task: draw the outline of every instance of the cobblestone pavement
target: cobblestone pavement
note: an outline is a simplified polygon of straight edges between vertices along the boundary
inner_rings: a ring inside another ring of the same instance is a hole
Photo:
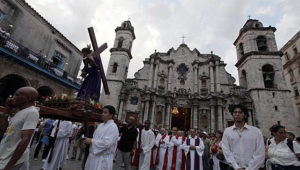
[[[42,168],[43,164],[41,157],[42,153],[42,151],[40,151],[39,158],[37,161],[33,160],[33,157],[35,146],[34,144],[31,149],[30,156],[30,168],[28,169],[33,170],[40,170]],[[76,160],[72,160],[68,159],[70,160],[66,160],[66,163],[63,169],[64,170],[81,170],[81,162],[83,161]],[[72,151],[70,148],[69,155],[70,155],[71,155]],[[69,156],[69,157],[70,159],[71,157]]]

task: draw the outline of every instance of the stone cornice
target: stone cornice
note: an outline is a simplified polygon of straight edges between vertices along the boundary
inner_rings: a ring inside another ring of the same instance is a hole
[[[267,52],[256,51],[252,51],[252,52],[245,53],[238,61],[235,65],[237,67],[239,67],[249,56],[254,55],[274,55],[272,56],[276,55],[281,56],[282,54],[282,52],[281,51]]]
[[[274,32],[277,30],[275,29],[277,28],[273,27],[269,26],[271,27],[257,27],[259,28],[251,27],[244,27],[241,29],[239,34],[237,38],[234,42],[233,45],[234,43],[235,47],[237,42],[243,34],[248,31],[265,31],[270,30]]]
[[[137,38],[135,36],[134,30],[129,28],[119,27],[118,26],[115,30],[115,32],[120,31],[128,31],[132,33],[133,39]]]
[[[126,52],[131,60],[132,58],[131,52],[127,49],[125,48],[112,48],[111,47],[110,52],[119,52],[117,51],[122,52]]]

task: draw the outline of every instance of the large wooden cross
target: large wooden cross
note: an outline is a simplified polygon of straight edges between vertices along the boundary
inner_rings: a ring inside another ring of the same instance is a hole
[[[103,85],[104,89],[106,95],[109,95],[110,93],[107,82],[104,70],[103,68],[102,61],[100,57],[100,53],[102,53],[107,47],[107,43],[102,44],[100,47],[98,47],[93,27],[89,27],[88,30],[92,45],[94,51],[92,55],[94,57],[98,57],[99,59],[100,72]]]

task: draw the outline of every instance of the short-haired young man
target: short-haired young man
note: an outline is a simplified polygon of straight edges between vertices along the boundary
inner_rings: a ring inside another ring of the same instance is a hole
[[[234,105],[231,111],[231,113],[234,119],[234,125],[225,129],[224,134],[222,140],[221,145],[224,155],[226,159],[231,165],[230,169],[239,170],[257,170],[264,165],[265,155],[265,148],[264,143],[263,136],[261,132],[258,128],[251,126],[246,123],[248,116],[248,110],[244,106],[240,105]]]
[[[117,125],[113,122],[113,117],[115,113],[116,112],[114,107],[109,105],[103,107],[102,119],[103,121],[96,129],[93,135],[93,138],[85,138],[84,143],[89,144],[90,144],[89,153],[89,155],[85,165],[85,170],[96,170],[100,169],[104,170],[112,170],[113,166],[113,161],[118,138],[119,134]]]

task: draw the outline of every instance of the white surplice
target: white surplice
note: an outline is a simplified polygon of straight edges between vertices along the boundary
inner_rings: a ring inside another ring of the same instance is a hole
[[[170,136],[169,135],[167,140],[168,142],[166,143],[168,150],[168,157],[167,168],[165,169],[170,170],[171,170],[172,165],[173,153],[174,145],[177,144],[178,144],[176,137],[177,136],[172,136],[170,140]]]
[[[113,161],[119,133],[117,126],[114,122],[113,120],[108,120],[108,121],[99,125],[98,126],[95,131],[93,135],[92,142],[92,144],[90,145],[88,158],[85,165],[85,170],[112,170],[113,166]]]
[[[69,144],[69,139],[72,135],[72,122],[70,121],[61,121],[59,127],[59,131],[58,129],[57,135],[53,149],[53,151],[52,158],[50,163],[48,163],[49,155],[50,157],[51,149],[50,151],[47,158],[45,163],[43,165],[43,169],[46,170],[54,170],[58,168],[63,168],[67,155]],[[54,128],[52,129],[56,129],[57,125],[57,123]]]
[[[195,146],[195,142],[196,138],[198,138],[196,135],[194,138],[190,137],[189,140],[190,138],[190,145],[186,145],[188,144],[186,143],[188,139],[187,138],[183,145],[183,148],[185,152],[186,157],[187,156],[189,152],[190,154],[190,159],[191,163],[190,161],[191,169],[189,170],[197,170],[195,169],[194,168],[195,154],[198,154],[199,158],[199,166],[200,170],[203,170],[202,157],[204,149],[204,145],[202,140],[199,137],[200,142],[198,147],[197,145],[195,150],[190,150],[190,146]],[[187,160],[189,158],[186,158],[186,162]]]
[[[141,149],[144,151],[139,154],[139,170],[150,170],[151,154],[151,150],[153,147],[155,143],[155,136],[151,129],[147,130],[143,129],[141,133]]]
[[[182,153],[183,147],[182,148],[183,143],[182,140],[182,136],[180,136],[180,138],[179,136],[177,140],[176,137],[173,137],[171,142],[175,145],[173,146],[177,146],[177,152],[176,161],[176,165],[175,170],[181,170],[182,157]]]
[[[167,147],[168,140],[169,140],[168,136],[167,134],[163,140],[165,143],[159,145],[160,140],[161,140],[164,135],[158,134],[158,135],[155,141],[155,144],[158,148],[159,146],[158,161],[158,166],[156,166],[156,169],[161,170],[162,170],[164,161],[165,154]]]

